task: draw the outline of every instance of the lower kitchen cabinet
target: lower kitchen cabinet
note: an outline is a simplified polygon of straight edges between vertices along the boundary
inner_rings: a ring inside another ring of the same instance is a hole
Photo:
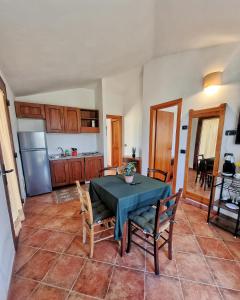
[[[85,180],[84,163],[84,158],[80,158],[82,159],[73,159],[68,161],[69,169],[69,183],[75,183],[76,180],[79,180],[80,182]]]
[[[69,165],[67,160],[53,160],[55,161],[50,161],[51,176],[52,180],[52,185],[53,187],[62,186],[69,184]]]
[[[52,186],[54,187],[63,186],[75,183],[76,180],[83,181],[88,181],[95,177],[99,177],[99,172],[103,167],[103,159],[102,155],[97,157],[78,158],[70,159],[66,159],[54,160],[50,161],[51,174],[52,180]]]
[[[99,177],[99,172],[102,168],[103,170],[103,157],[101,156],[97,156],[99,157],[91,157],[85,158],[85,177],[86,181],[88,181],[92,179],[92,178]]]

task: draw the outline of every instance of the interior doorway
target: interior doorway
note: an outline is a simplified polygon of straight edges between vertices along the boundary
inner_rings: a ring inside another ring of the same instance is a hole
[[[187,147],[185,165],[184,187],[183,196],[194,200],[202,204],[208,205],[210,198],[211,188],[214,178],[219,172],[219,165],[221,146],[225,115],[226,104],[219,105],[221,106],[198,110],[189,110],[189,117]]]
[[[163,170],[161,171],[167,172],[167,182],[172,184],[173,193],[176,189],[177,168],[178,164],[179,143],[180,127],[181,117],[182,99],[179,99],[167,102],[157,105],[150,107],[150,130],[149,153],[149,168],[154,169],[152,168]]]
[[[122,116],[114,115],[107,115],[106,117],[107,129],[107,165],[109,166],[116,167],[121,166],[122,162]]]
[[[14,157],[14,153],[12,137],[11,128],[9,121],[9,114],[7,105],[6,92],[5,86],[0,79],[0,147],[1,151],[0,155],[1,175],[3,177],[3,181],[5,189],[5,192],[8,203],[10,218],[12,226],[14,232],[14,236],[18,236],[21,226],[21,222],[24,218],[20,194],[19,184],[17,174],[16,162]]]

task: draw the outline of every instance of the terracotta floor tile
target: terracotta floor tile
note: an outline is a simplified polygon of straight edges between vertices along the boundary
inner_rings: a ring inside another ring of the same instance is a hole
[[[80,203],[77,205],[79,206],[77,209],[75,206],[61,207],[58,212],[58,214],[64,217],[73,217],[75,214],[77,217],[81,217],[80,211]]]
[[[77,292],[96,297],[103,298],[105,297],[109,283],[113,267],[112,265],[107,264],[90,260],[87,260],[75,284],[73,289]]]
[[[222,240],[213,238],[201,237],[197,237],[197,239],[202,250],[204,255],[227,259],[233,259],[233,256],[232,256]]]
[[[174,234],[192,234],[192,232],[191,228],[187,222],[180,221],[176,221],[176,224],[174,224],[174,228],[173,230]]]
[[[82,223],[81,219],[77,218],[65,218],[65,220],[62,226],[61,227],[61,231],[69,233],[76,233],[80,231],[82,227]]]
[[[42,247],[46,242],[48,240],[52,233],[52,231],[43,229],[40,229],[37,231],[26,240],[25,243],[26,245],[34,247]]]
[[[239,300],[240,298],[240,291],[237,291],[225,289],[221,288],[220,290],[223,296],[224,300]]]
[[[37,228],[27,226],[23,226],[21,229],[19,236],[18,243],[22,243],[23,242],[27,239],[34,233],[37,231]]]
[[[24,213],[30,214],[28,213],[41,214],[46,208],[46,204],[39,203],[33,204],[34,203],[30,204],[26,203],[26,205],[24,207]]]
[[[50,229],[61,230],[63,225],[66,220],[66,219],[62,217],[57,216],[51,219],[46,223],[44,227],[48,229]]]
[[[183,234],[174,234],[173,237],[173,251],[176,252],[181,251],[193,253],[201,253],[201,250],[194,236],[193,235]]]
[[[190,253],[184,253],[178,252],[176,255],[176,260],[178,272],[180,277],[181,277],[195,281],[206,283],[212,283],[213,281],[210,273],[207,266],[206,262],[205,262],[203,257],[199,255]]]
[[[88,257],[89,255],[89,246],[86,242],[86,244],[83,244],[82,240],[82,236],[78,235],[77,234],[69,246],[66,250],[65,253],[73,255],[78,255],[84,257]]]
[[[130,253],[127,253],[123,256],[121,257],[118,253],[117,260],[117,264],[121,266],[123,266],[144,270],[145,266],[145,251],[140,248],[136,246],[132,245],[132,247]]]
[[[63,209],[57,204],[53,205],[47,205],[47,206],[41,213],[44,215],[51,216],[55,216],[59,215],[59,212]]]
[[[36,214],[32,214],[28,216],[27,216],[26,220],[23,223],[23,225],[34,227],[41,228],[39,227],[44,227],[44,226],[49,220],[49,216],[40,215]]]
[[[62,289],[57,288],[48,286],[46,285],[40,284],[36,291],[31,295],[31,300],[65,300],[69,292]]]
[[[118,253],[118,243],[117,241],[105,240],[100,242],[99,242],[94,245],[94,250],[93,259],[94,259],[105,262],[114,263],[115,263],[116,257]]]
[[[28,246],[26,246],[23,244],[22,244],[18,246],[17,252],[15,257],[14,266],[14,272],[17,272],[31,257],[38,249],[37,248],[33,248]]]
[[[53,285],[68,289],[70,289],[73,283],[80,271],[85,261],[84,259],[79,257],[73,256],[61,255],[58,259],[56,264],[53,265],[44,279],[44,282]]]
[[[212,226],[206,223],[191,223],[192,231],[193,229],[194,234],[201,236],[210,237],[218,237],[218,235]]]
[[[73,239],[74,236],[71,234],[60,232],[55,232],[53,231],[51,235],[44,245],[43,248],[50,251],[62,252],[65,251],[70,244]]]
[[[115,267],[110,285],[109,290],[106,297],[107,300],[124,300],[122,299],[134,300],[138,299],[139,300],[144,299],[144,273],[140,271],[133,270],[119,267]]]
[[[161,276],[156,276],[152,274],[147,274],[145,280],[145,299],[148,300],[154,300],[158,299],[165,300],[173,300],[182,299],[181,293],[181,289],[179,280],[177,278]]]
[[[160,274],[162,274],[172,276],[177,276],[176,261],[174,258],[171,260],[168,259],[167,250],[166,250],[163,248],[159,250],[159,264]],[[146,254],[146,271],[149,272],[155,272],[154,261],[154,257],[147,253]]]
[[[76,292],[71,292],[68,299],[66,300],[88,300],[97,299],[86,295],[80,294]]]
[[[240,242],[240,237],[236,238],[234,237],[232,233],[228,232],[217,227],[214,227],[214,228],[217,233],[219,237],[220,238],[224,240],[225,241],[232,241],[236,242],[236,241]]]
[[[230,252],[234,258],[236,260],[240,261],[240,241],[236,242],[238,241],[232,241],[234,242],[229,241],[225,241],[225,243]]]
[[[43,250],[39,250],[38,252],[34,254],[32,258],[17,272],[17,274],[24,277],[33,279],[38,280],[42,280],[45,275],[48,271],[54,262],[58,255],[55,253]]]
[[[9,292],[8,300],[25,300],[33,291],[38,284],[37,282],[27,279],[25,279],[17,277],[13,277],[11,282],[11,286]]]
[[[240,266],[237,262],[219,259],[211,258],[207,258],[207,261],[214,275],[214,277],[218,285],[225,288],[234,289],[240,290]]]
[[[220,294],[217,288],[217,287],[204,284],[197,283],[189,281],[183,280],[181,280],[181,282],[184,298],[186,300],[199,299],[220,300],[221,298]]]
[[[203,212],[199,212],[200,210],[198,211],[190,212],[186,212],[187,219],[192,223],[205,223],[206,225],[207,221],[207,213]]]

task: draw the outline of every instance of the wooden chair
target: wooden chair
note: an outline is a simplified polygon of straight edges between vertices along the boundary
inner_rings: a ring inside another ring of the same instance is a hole
[[[199,169],[199,167],[201,160],[203,164],[204,160],[204,155],[202,154],[198,154],[200,155],[196,155],[196,175],[195,182],[196,184],[199,176],[200,178],[200,182],[202,181],[201,170],[202,166],[201,165]]]
[[[155,274],[159,276],[159,265],[158,250],[168,243],[168,257],[171,261],[172,257],[172,244],[173,226],[175,222],[175,216],[180,197],[182,193],[182,188],[177,193],[163,200],[159,200],[156,207],[149,206],[138,209],[130,213],[128,223],[128,241],[127,252],[129,253],[131,249],[131,244],[133,243],[149,253],[154,256]],[[145,248],[141,245],[132,239],[132,235],[135,235],[153,247],[154,251],[152,252],[147,248]],[[146,237],[145,238],[138,234],[138,230],[144,233]],[[164,242],[159,246],[160,237]],[[153,239],[153,243],[148,240],[149,237]],[[163,233],[167,233],[168,237],[162,235]]]
[[[94,244],[95,243],[114,237],[112,234],[104,237],[97,240],[94,238],[96,234],[100,234],[110,229],[114,228],[114,217],[112,213],[101,201],[91,202],[89,192],[83,190],[83,189],[80,185],[79,181],[76,181],[76,185],[80,196],[80,202],[82,218],[83,234],[83,243],[86,244],[86,236],[88,233],[89,239],[90,249],[89,258],[93,258]],[[104,225],[102,230],[98,230],[97,232],[94,232],[94,228],[97,225]],[[108,225],[111,224],[111,226]]]
[[[99,171],[99,177],[106,176],[108,176],[104,174],[106,173],[104,172],[108,171],[112,171],[113,174],[110,175],[118,175],[118,167],[107,167],[105,168],[104,168],[100,170]]]
[[[159,169],[152,169],[148,168],[147,172],[147,176],[158,180],[164,182],[166,182],[167,176],[168,176],[168,172],[163,171]],[[160,174],[163,176],[163,179],[153,177],[155,173]],[[153,176],[150,176],[151,173],[153,173]]]

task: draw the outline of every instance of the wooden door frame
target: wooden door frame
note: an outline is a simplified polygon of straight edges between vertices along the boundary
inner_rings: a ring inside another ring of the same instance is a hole
[[[173,184],[172,189],[175,194],[176,188],[177,173],[178,165],[179,153],[180,131],[181,122],[182,102],[182,98],[179,99],[166,102],[156,105],[150,107],[150,123],[149,144],[149,168],[154,168],[155,158],[156,133],[157,111],[157,110],[171,107],[176,106],[177,106],[177,124],[176,128],[175,149],[174,161],[173,170]]]
[[[189,119],[188,128],[187,145],[186,154],[185,167],[184,186],[183,193],[183,197],[188,197],[199,202],[204,204],[208,204],[210,199],[195,193],[187,191],[188,177],[188,168],[190,153],[191,138],[192,130],[192,118],[196,118],[219,117],[219,122],[218,129],[216,146],[215,157],[213,170],[213,174],[215,177],[218,173],[222,140],[223,131],[225,119],[226,103],[225,103],[215,107],[198,110],[189,110]]]
[[[123,140],[122,136],[123,130],[122,126],[123,122],[123,117],[119,115],[108,115],[110,114],[106,115],[106,119],[111,119],[111,120],[115,119],[116,121],[116,118],[119,122],[120,126],[120,138],[121,136],[120,144],[119,159],[119,167],[122,163],[123,157],[122,152],[123,144]],[[111,150],[112,152],[112,149]]]
[[[10,198],[8,188],[8,184],[7,179],[5,175],[1,175],[3,180],[4,189],[7,206],[10,223],[12,236],[15,249],[17,248],[17,238],[15,232],[13,219],[12,214]],[[6,104],[6,90],[5,85],[1,77],[0,78],[0,89],[3,93],[4,101]],[[0,159],[1,171],[4,172],[5,168],[5,164],[4,164],[2,151],[1,142],[0,143]],[[10,136],[11,144],[12,142],[11,136]],[[16,167],[16,163],[14,159],[15,165],[15,169]],[[11,135],[11,130],[10,133]],[[17,172],[16,175],[17,177]],[[8,125],[9,127],[9,124]]]

